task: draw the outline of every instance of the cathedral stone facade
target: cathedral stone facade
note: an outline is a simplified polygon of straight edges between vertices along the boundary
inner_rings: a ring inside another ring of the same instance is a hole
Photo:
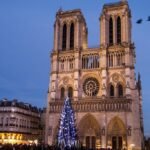
[[[64,99],[69,96],[75,113],[77,132],[78,130],[78,137],[83,146],[94,149],[103,148],[111,148],[115,150],[128,149],[136,149],[140,150],[142,148],[143,140],[143,129],[142,106],[141,83],[139,75],[136,81],[135,70],[135,47],[132,41],[131,34],[131,12],[127,0],[104,5],[99,19],[100,23],[100,47],[89,48],[87,39],[88,33],[86,22],[81,10],[77,9],[69,11],[65,11],[59,10],[56,14],[56,18],[54,26],[54,47],[51,54],[51,68],[50,81],[48,93],[47,105],[45,141],[48,144],[55,144],[57,140],[58,127],[60,118],[60,114],[64,103]]]

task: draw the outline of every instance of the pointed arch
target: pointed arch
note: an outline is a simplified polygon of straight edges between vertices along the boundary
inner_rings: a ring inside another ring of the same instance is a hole
[[[127,140],[126,136],[127,136],[125,124],[123,122],[120,118],[116,116],[117,117],[112,118],[109,123],[107,127],[107,145],[111,147],[114,150],[118,149],[122,149],[127,146]]]
[[[79,138],[82,144],[86,146],[87,149],[96,149],[96,146],[97,148],[100,144],[101,146],[101,136],[100,129],[101,129],[99,124],[95,117],[92,115],[88,113],[88,114],[85,115],[81,120],[78,125],[78,132]]]
[[[120,44],[121,42],[121,19],[118,15],[117,20],[117,43]]]
[[[109,123],[107,129],[109,135],[126,135],[126,128],[123,122],[120,118],[116,116],[117,117],[112,118]]]
[[[61,87],[60,98],[63,99],[65,98],[65,88],[63,87]]]
[[[63,26],[63,30],[62,43],[62,50],[66,50],[67,40],[67,25],[65,23]]]
[[[124,86],[126,85],[126,82],[124,77],[119,73],[116,72],[112,74],[111,75],[108,80],[108,83],[113,83],[111,82],[120,83]]]
[[[117,63],[117,64],[115,65],[120,66],[122,65],[122,61],[121,54],[119,52],[116,56],[117,61],[116,59]]]
[[[85,115],[80,121],[78,125],[79,136],[84,136],[91,135],[89,136],[96,135],[100,135],[100,126],[98,122],[94,116],[89,113]]]
[[[73,97],[73,89],[74,88],[70,87],[68,89],[68,97],[71,98]]]
[[[73,49],[74,47],[74,23],[71,23],[70,30],[70,49]]]
[[[111,83],[109,86],[109,96],[113,97],[115,93],[114,88],[114,87]]]
[[[109,44],[112,45],[113,43],[113,21],[112,17],[110,17],[109,22]]]
[[[122,97],[123,95],[123,88],[122,84],[119,83],[117,86],[118,92],[118,97]]]

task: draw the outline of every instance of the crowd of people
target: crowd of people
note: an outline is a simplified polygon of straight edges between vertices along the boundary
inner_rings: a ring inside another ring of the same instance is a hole
[[[96,149],[91,149],[85,148],[81,146],[80,148],[72,147],[71,148],[69,147],[62,148],[61,146],[61,148],[57,146],[52,146],[41,144],[36,145],[36,144],[29,145],[23,144],[18,144],[20,145],[14,144],[15,145],[9,144],[0,144],[0,150],[98,150]],[[110,149],[106,149],[102,148],[104,149],[98,149],[101,150],[112,150]]]

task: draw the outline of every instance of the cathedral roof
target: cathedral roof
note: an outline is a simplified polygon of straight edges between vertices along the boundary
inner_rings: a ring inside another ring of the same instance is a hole
[[[82,12],[80,9],[76,9],[70,10],[65,11],[61,9],[59,9],[56,14],[56,19],[57,17],[60,18],[73,17],[75,16],[80,18],[78,19],[82,19],[82,20],[86,25],[86,22]]]
[[[59,9],[57,13],[57,15],[64,16],[69,14],[70,15],[78,14],[82,15],[82,13],[80,9],[76,9],[64,11],[61,9]]]
[[[122,1],[110,3],[104,4],[103,8],[104,7],[105,8],[109,8],[112,7],[110,8],[115,7],[122,6],[126,4],[128,4],[128,2],[124,0],[125,1],[122,0]]]

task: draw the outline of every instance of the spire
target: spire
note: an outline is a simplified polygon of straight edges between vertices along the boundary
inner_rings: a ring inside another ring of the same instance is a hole
[[[62,12],[63,11],[61,6],[58,10],[58,12]]]
[[[62,7],[60,7],[57,12],[57,14],[61,14],[63,11]]]
[[[139,91],[140,90],[142,89],[141,82],[141,76],[139,72],[138,75],[138,82],[137,83]]]
[[[141,80],[141,76],[139,72],[138,75],[138,81]]]
[[[121,0],[121,2],[126,3],[128,3],[128,0]]]

